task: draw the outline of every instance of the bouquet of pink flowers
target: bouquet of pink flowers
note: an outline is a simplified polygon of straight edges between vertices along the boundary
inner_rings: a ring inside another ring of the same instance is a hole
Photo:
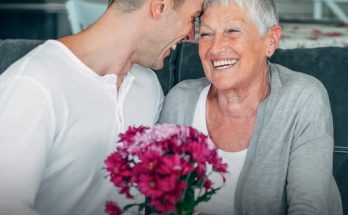
[[[213,171],[219,173],[224,180],[223,174],[227,172],[227,166],[217,154],[217,150],[208,137],[191,127],[166,124],[164,125],[158,125],[151,128],[145,127],[129,127],[127,131],[119,136],[119,144],[114,152],[105,160],[106,168],[109,173],[110,181],[119,189],[119,193],[124,195],[128,198],[134,198],[130,192],[131,188],[135,188],[146,197],[143,202],[127,205],[122,209],[125,211],[134,206],[138,206],[139,213],[146,208],[150,211],[165,214],[188,215],[193,213],[196,205],[204,201],[208,201],[215,192],[222,187],[213,187],[212,181],[209,178],[209,174]],[[110,215],[122,214],[122,211],[115,202],[110,201],[106,203],[105,212]],[[209,164],[213,168],[207,168]]]

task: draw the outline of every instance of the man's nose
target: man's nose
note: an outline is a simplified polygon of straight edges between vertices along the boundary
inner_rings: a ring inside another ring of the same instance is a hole
[[[188,34],[186,35],[185,40],[192,41],[195,39],[195,25],[193,24]]]

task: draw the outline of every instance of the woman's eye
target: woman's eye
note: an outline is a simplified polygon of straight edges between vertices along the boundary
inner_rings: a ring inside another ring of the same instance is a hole
[[[200,37],[205,37],[211,35],[210,33],[202,32],[200,33]]]
[[[237,29],[229,29],[228,28],[227,33],[236,33],[241,32]]]

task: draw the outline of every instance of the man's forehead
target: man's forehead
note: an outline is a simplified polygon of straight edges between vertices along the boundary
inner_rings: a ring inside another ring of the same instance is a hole
[[[204,3],[204,0],[185,0],[187,1],[191,1],[191,5],[193,6],[194,14],[196,16],[200,16],[202,12]]]

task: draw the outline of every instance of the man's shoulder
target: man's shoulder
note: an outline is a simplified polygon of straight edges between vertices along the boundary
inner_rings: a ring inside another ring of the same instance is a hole
[[[66,59],[62,53],[62,52],[57,44],[59,42],[55,42],[50,40],[42,44],[41,44],[19,59],[11,65],[8,69],[9,70],[14,70],[30,68],[28,72],[32,71],[33,72],[43,70],[47,70],[47,68],[61,68],[68,64],[64,63],[63,65],[62,61]],[[54,67],[58,65],[60,66],[58,67]]]
[[[130,70],[129,73],[135,76],[135,78],[144,80],[150,80],[154,81],[158,80],[156,75],[153,70],[152,70],[149,68],[147,68],[138,64],[134,64]]]
[[[67,77],[71,76],[70,73],[72,70],[72,63],[69,63],[69,58],[64,55],[62,50],[53,42],[47,41],[32,50],[27,54],[15,62],[6,69],[0,78],[1,82],[13,81],[22,80],[32,80],[45,86],[48,88],[55,85],[61,81],[64,82],[68,81]]]
[[[132,90],[137,93],[141,92],[141,95],[146,96],[164,97],[163,96],[163,91],[160,83],[158,78],[154,71],[148,68],[142,66],[138,64],[134,64],[131,69],[130,68],[129,74],[134,77],[134,82],[132,85]]]

